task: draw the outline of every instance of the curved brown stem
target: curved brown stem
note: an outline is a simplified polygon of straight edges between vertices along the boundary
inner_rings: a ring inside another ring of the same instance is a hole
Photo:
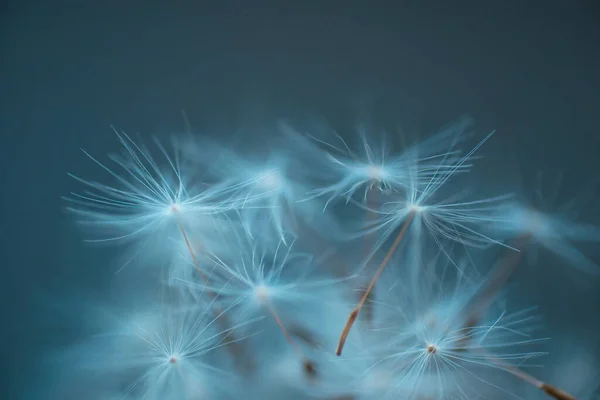
[[[367,194],[367,207],[369,210],[366,217],[367,221],[367,227],[373,223],[377,216],[376,212],[372,211],[372,207],[379,203],[380,193],[379,189],[371,189]],[[364,306],[364,319],[367,323],[370,328],[374,318],[374,309],[371,302],[374,297],[374,292],[372,291],[367,294],[367,300]],[[374,235],[370,235],[365,238],[364,244],[368,262],[367,267],[371,266],[370,259],[370,253],[374,247],[373,238],[374,240]],[[363,286],[359,290],[359,294],[358,299],[360,300],[368,288]],[[369,271],[370,267],[366,269]]]
[[[542,389],[545,393],[554,398],[557,400],[577,400],[576,398],[565,392],[557,388],[547,384],[548,383],[543,383],[540,389]]]
[[[208,284],[208,278],[202,270],[200,264],[192,247],[187,234],[184,228],[183,224],[178,215],[178,223],[179,227],[184,239],[189,252],[192,258],[195,268],[203,281]]]
[[[541,381],[517,367],[505,363],[492,357],[488,358],[486,357],[488,360],[507,372],[524,381],[534,386],[543,391],[550,396],[557,400],[577,400],[576,398],[562,390],[551,385],[545,382]]]
[[[391,259],[395,251],[401,242],[407,231],[417,211],[411,211],[408,215],[398,235],[384,258],[371,282],[361,298],[358,304],[351,313],[345,325],[339,340],[336,350],[336,355],[339,356],[341,355],[349,334],[361,310],[368,298],[376,282]]]

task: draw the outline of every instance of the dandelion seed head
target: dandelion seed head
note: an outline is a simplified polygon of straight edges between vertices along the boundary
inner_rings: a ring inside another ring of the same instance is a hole
[[[522,215],[524,227],[525,231],[533,235],[538,235],[542,237],[549,237],[556,236],[554,227],[552,226],[552,222],[541,212],[532,208],[523,211]]]
[[[255,296],[256,300],[260,303],[264,303],[267,302],[271,295],[271,289],[267,286],[263,284],[261,284],[255,287]]]
[[[167,207],[166,212],[167,215],[174,215],[179,214],[181,213],[183,208],[181,203],[173,203]]]
[[[375,181],[380,182],[384,180],[385,180],[388,175],[387,172],[383,166],[375,165],[371,164],[373,165],[369,165],[365,168],[365,172],[368,177]]]
[[[284,185],[284,178],[281,173],[277,170],[269,170],[261,173],[259,179],[258,177],[257,184],[262,188],[268,190],[280,190]]]
[[[437,345],[433,344],[428,344],[426,348],[427,353],[431,354],[435,354],[436,353],[438,349]]]
[[[410,204],[409,207],[408,207],[411,212],[420,213],[424,212],[427,208],[428,207],[417,204]]]

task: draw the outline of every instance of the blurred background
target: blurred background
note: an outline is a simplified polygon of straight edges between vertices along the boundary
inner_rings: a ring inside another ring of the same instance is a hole
[[[600,8],[592,1],[374,1],[230,2],[190,2],[42,1],[3,2],[0,8],[0,124],[2,187],[2,301],[6,316],[2,319],[3,389],[6,399],[33,398],[23,390],[36,385],[46,372],[40,365],[47,352],[73,342],[80,333],[58,310],[71,301],[75,306],[77,292],[104,293],[113,279],[110,253],[85,248],[59,197],[77,188],[66,172],[94,178],[100,174],[79,149],[84,148],[99,156],[120,149],[110,125],[145,139],[185,131],[184,110],[194,131],[219,137],[273,119],[318,116],[343,131],[365,116],[387,126],[426,133],[466,113],[473,116],[482,135],[495,128],[498,132],[482,153],[487,157],[480,175],[505,192],[520,186],[520,175],[527,179],[542,170],[552,184],[557,171],[566,174],[560,193],[564,200],[584,192],[588,207],[580,209],[585,219],[598,223],[600,184]],[[600,307],[599,286],[550,258],[520,277],[530,296],[524,304],[539,303],[549,325],[557,327],[557,336],[575,330],[590,337],[597,336]],[[586,251],[597,260],[599,251],[592,247]]]

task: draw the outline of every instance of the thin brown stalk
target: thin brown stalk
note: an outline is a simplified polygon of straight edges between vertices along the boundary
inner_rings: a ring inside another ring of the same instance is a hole
[[[243,365],[245,370],[249,371],[254,369],[254,364],[249,357],[246,357],[241,345],[235,338],[231,338],[234,334],[231,328],[232,324],[230,322],[223,309],[216,306],[214,310],[217,317],[216,321],[221,330],[221,340],[228,345],[225,347],[227,347],[235,360],[242,360]],[[178,225],[194,264],[194,266],[198,274],[206,285],[209,281],[208,277],[202,269],[195,253],[183,224],[179,215],[177,214]],[[206,293],[211,300],[216,300],[218,294],[206,287]],[[175,208],[174,212],[178,212]]]
[[[378,189],[373,190],[369,190],[367,194],[367,207],[369,210],[366,217],[367,222],[367,226],[370,226],[374,221],[377,215],[376,212],[372,211],[374,205],[379,202],[380,193]],[[370,328],[374,318],[374,309],[372,301],[374,300],[374,291],[371,290],[367,295],[367,300],[363,308],[364,319],[367,323]],[[374,235],[369,235],[364,242],[368,265],[369,266],[371,265],[370,261],[371,261],[370,253],[374,247],[373,238]],[[360,300],[367,290],[367,287],[361,287],[358,291],[359,295],[358,299]],[[371,268],[367,268],[368,272]]]
[[[349,334],[361,310],[368,298],[377,280],[391,259],[395,251],[401,242],[407,231],[417,211],[412,210],[408,215],[398,235],[384,258],[371,282],[361,298],[358,304],[351,313],[341,334],[336,351],[336,355],[340,356],[341,355]]]
[[[561,390],[546,383],[543,383],[540,389],[550,396],[557,400],[577,400],[576,398],[565,392]]]
[[[305,374],[309,379],[313,379],[316,375],[316,369],[314,363],[306,357],[304,353],[300,348],[281,320],[273,304],[267,299],[266,302],[267,307],[272,316],[282,332],[285,338],[294,351],[298,356],[302,363]]]
[[[493,357],[489,357],[488,360],[494,364],[518,378],[536,387],[544,392],[551,397],[557,400],[577,400],[575,397],[560,389],[545,382],[541,381],[517,367],[503,362]]]

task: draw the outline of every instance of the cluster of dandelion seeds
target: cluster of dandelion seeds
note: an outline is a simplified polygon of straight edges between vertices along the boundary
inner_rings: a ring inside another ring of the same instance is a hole
[[[517,268],[540,268],[524,261],[523,256],[541,250],[560,259],[565,268],[575,268],[594,280],[600,269],[577,245],[600,240],[600,230],[539,206],[520,194],[498,192],[485,196],[470,174],[498,133],[474,134],[470,119],[463,118],[422,140],[390,143],[366,129],[342,134],[325,128],[318,132],[300,132],[280,123],[269,137],[249,137],[242,147],[190,134],[166,144],[156,140],[150,148],[121,131],[113,130],[122,152],[106,158],[83,151],[103,178],[99,182],[71,173],[79,189],[64,198],[86,241],[107,246],[118,253],[118,266],[105,272],[118,281],[123,275],[141,277],[126,285],[130,290],[85,316],[102,322],[91,336],[61,353],[66,379],[60,382],[60,398],[169,400],[266,399],[358,400],[363,399],[594,399],[598,375],[583,380],[575,368],[597,371],[597,360],[583,352],[570,352],[560,372],[540,375],[551,340],[543,331],[542,317],[535,306],[512,301],[509,285]]]

